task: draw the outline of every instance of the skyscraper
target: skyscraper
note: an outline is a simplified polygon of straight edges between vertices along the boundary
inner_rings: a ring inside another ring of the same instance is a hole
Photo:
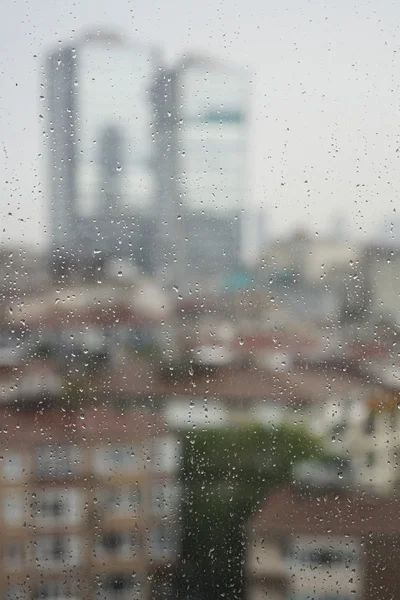
[[[148,263],[149,257],[143,255],[143,236],[147,235],[153,222],[155,186],[154,173],[154,147],[151,130],[154,114],[150,91],[159,66],[159,55],[153,48],[129,44],[115,34],[96,33],[79,38],[74,45],[62,46],[51,53],[47,61],[46,82],[48,94],[51,216],[51,234],[55,261],[85,262],[95,255],[132,257],[136,262]]]
[[[161,230],[162,266],[165,261],[170,263],[170,275],[178,283],[201,284],[221,281],[221,274],[225,276],[239,267],[241,246],[241,219],[246,200],[246,160],[248,117],[248,79],[246,71],[225,63],[198,57],[185,58],[178,67],[163,73],[158,79],[155,89],[155,95],[159,108],[157,131],[159,135],[159,163],[164,166],[158,171],[160,192],[160,212],[163,216]]]

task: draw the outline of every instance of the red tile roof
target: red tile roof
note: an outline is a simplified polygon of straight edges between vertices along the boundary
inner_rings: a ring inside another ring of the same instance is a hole
[[[70,409],[40,409],[33,412],[22,410],[18,412],[14,410],[2,410],[0,414],[2,426],[0,430],[0,445],[4,447],[18,443],[32,445],[59,443],[74,443],[106,441],[130,440],[145,439],[165,434],[167,430],[164,421],[148,411],[131,410],[123,411],[107,407],[96,408]]]
[[[296,370],[285,372],[255,368],[257,367],[243,368],[236,365],[224,366],[198,374],[177,373],[170,379],[162,379],[158,369],[145,361],[133,360],[101,374],[92,383],[100,392],[145,395],[149,394],[217,398],[223,398],[235,400],[270,399],[285,402],[291,401],[310,402],[321,401],[334,394],[345,397],[355,388],[368,395],[371,386],[346,372],[333,373],[321,371],[317,372]]]
[[[293,535],[302,534],[325,534],[329,532],[333,534],[351,535],[386,534],[400,533],[400,503],[398,497],[377,497],[342,491],[338,492],[303,492],[289,488],[285,488],[274,493],[259,509],[251,521],[251,525],[261,534],[264,532]]]

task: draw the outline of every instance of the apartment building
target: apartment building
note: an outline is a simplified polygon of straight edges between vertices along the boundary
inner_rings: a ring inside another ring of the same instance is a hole
[[[177,477],[179,466],[179,442],[158,418],[143,411],[121,412],[109,407],[85,408],[76,411],[36,406],[34,411],[3,408],[0,438],[0,516],[2,536],[0,568],[0,587],[3,597],[9,600],[31,600],[42,598],[49,600],[102,598],[110,600],[170,598],[179,545],[179,491]]]
[[[368,396],[363,403],[354,404],[348,418],[339,425],[336,447],[337,452],[351,457],[353,472],[356,476],[356,481],[362,489],[367,489],[382,494],[389,494],[399,488],[400,480],[399,460],[400,454],[400,393],[395,390],[389,390],[381,387]]]
[[[390,600],[400,597],[400,580],[397,561],[400,548],[399,502],[397,497],[381,497],[357,493],[336,487],[330,489],[308,488],[289,488],[278,491],[261,505],[249,523],[246,562],[246,600],[304,600],[314,598],[320,600]]]

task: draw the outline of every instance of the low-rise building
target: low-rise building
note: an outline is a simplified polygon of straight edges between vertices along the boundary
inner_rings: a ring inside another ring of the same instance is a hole
[[[0,437],[0,519],[2,535],[2,552],[0,560],[0,586],[3,597],[12,600],[44,598],[55,600],[67,597],[78,599],[112,598],[125,599],[172,598],[174,570],[176,566],[179,543],[179,524],[178,511],[180,494],[177,477],[179,466],[179,443],[159,418],[142,411],[118,411],[111,408],[85,408],[76,411],[38,407],[34,410],[3,410]]]
[[[304,600],[313,598],[320,600],[390,600],[400,597],[400,578],[397,558],[400,550],[399,501],[397,497],[385,498],[357,493],[334,486],[330,489],[313,489],[309,486],[301,488],[286,488],[275,493],[260,506],[248,526],[248,539],[246,559],[246,600]]]
[[[400,289],[400,283],[398,275],[400,266],[400,250],[397,248],[392,248],[388,246],[366,247],[363,263],[363,268],[367,285],[370,293],[370,309],[373,319],[378,320],[385,320],[393,324],[398,327],[400,323],[399,299]]]

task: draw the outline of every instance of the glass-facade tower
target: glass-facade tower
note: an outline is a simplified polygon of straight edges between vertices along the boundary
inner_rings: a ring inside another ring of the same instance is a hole
[[[160,150],[164,163],[164,169],[159,172],[162,178],[160,186],[162,190],[160,211],[165,213],[163,231],[168,232],[169,243],[164,244],[164,255],[170,254],[175,257],[169,275],[179,283],[188,283],[191,287],[221,282],[221,276],[227,276],[238,268],[240,261],[242,229],[242,214],[245,207],[247,178],[248,79],[246,71],[222,62],[194,57],[186,59],[176,68],[159,77],[156,92],[162,116],[158,124],[161,139]]]
[[[117,35],[97,33],[85,36],[70,47],[60,47],[48,57],[46,86],[48,90],[51,217],[51,230],[54,256],[64,260],[85,261],[97,253],[115,257],[132,257],[135,262],[149,263],[151,259],[146,250],[148,244],[143,238],[149,235],[153,222],[155,196],[154,161],[154,145],[152,141],[152,124],[154,120],[154,110],[151,100],[151,87],[159,67],[159,54],[151,48],[128,44]]]

